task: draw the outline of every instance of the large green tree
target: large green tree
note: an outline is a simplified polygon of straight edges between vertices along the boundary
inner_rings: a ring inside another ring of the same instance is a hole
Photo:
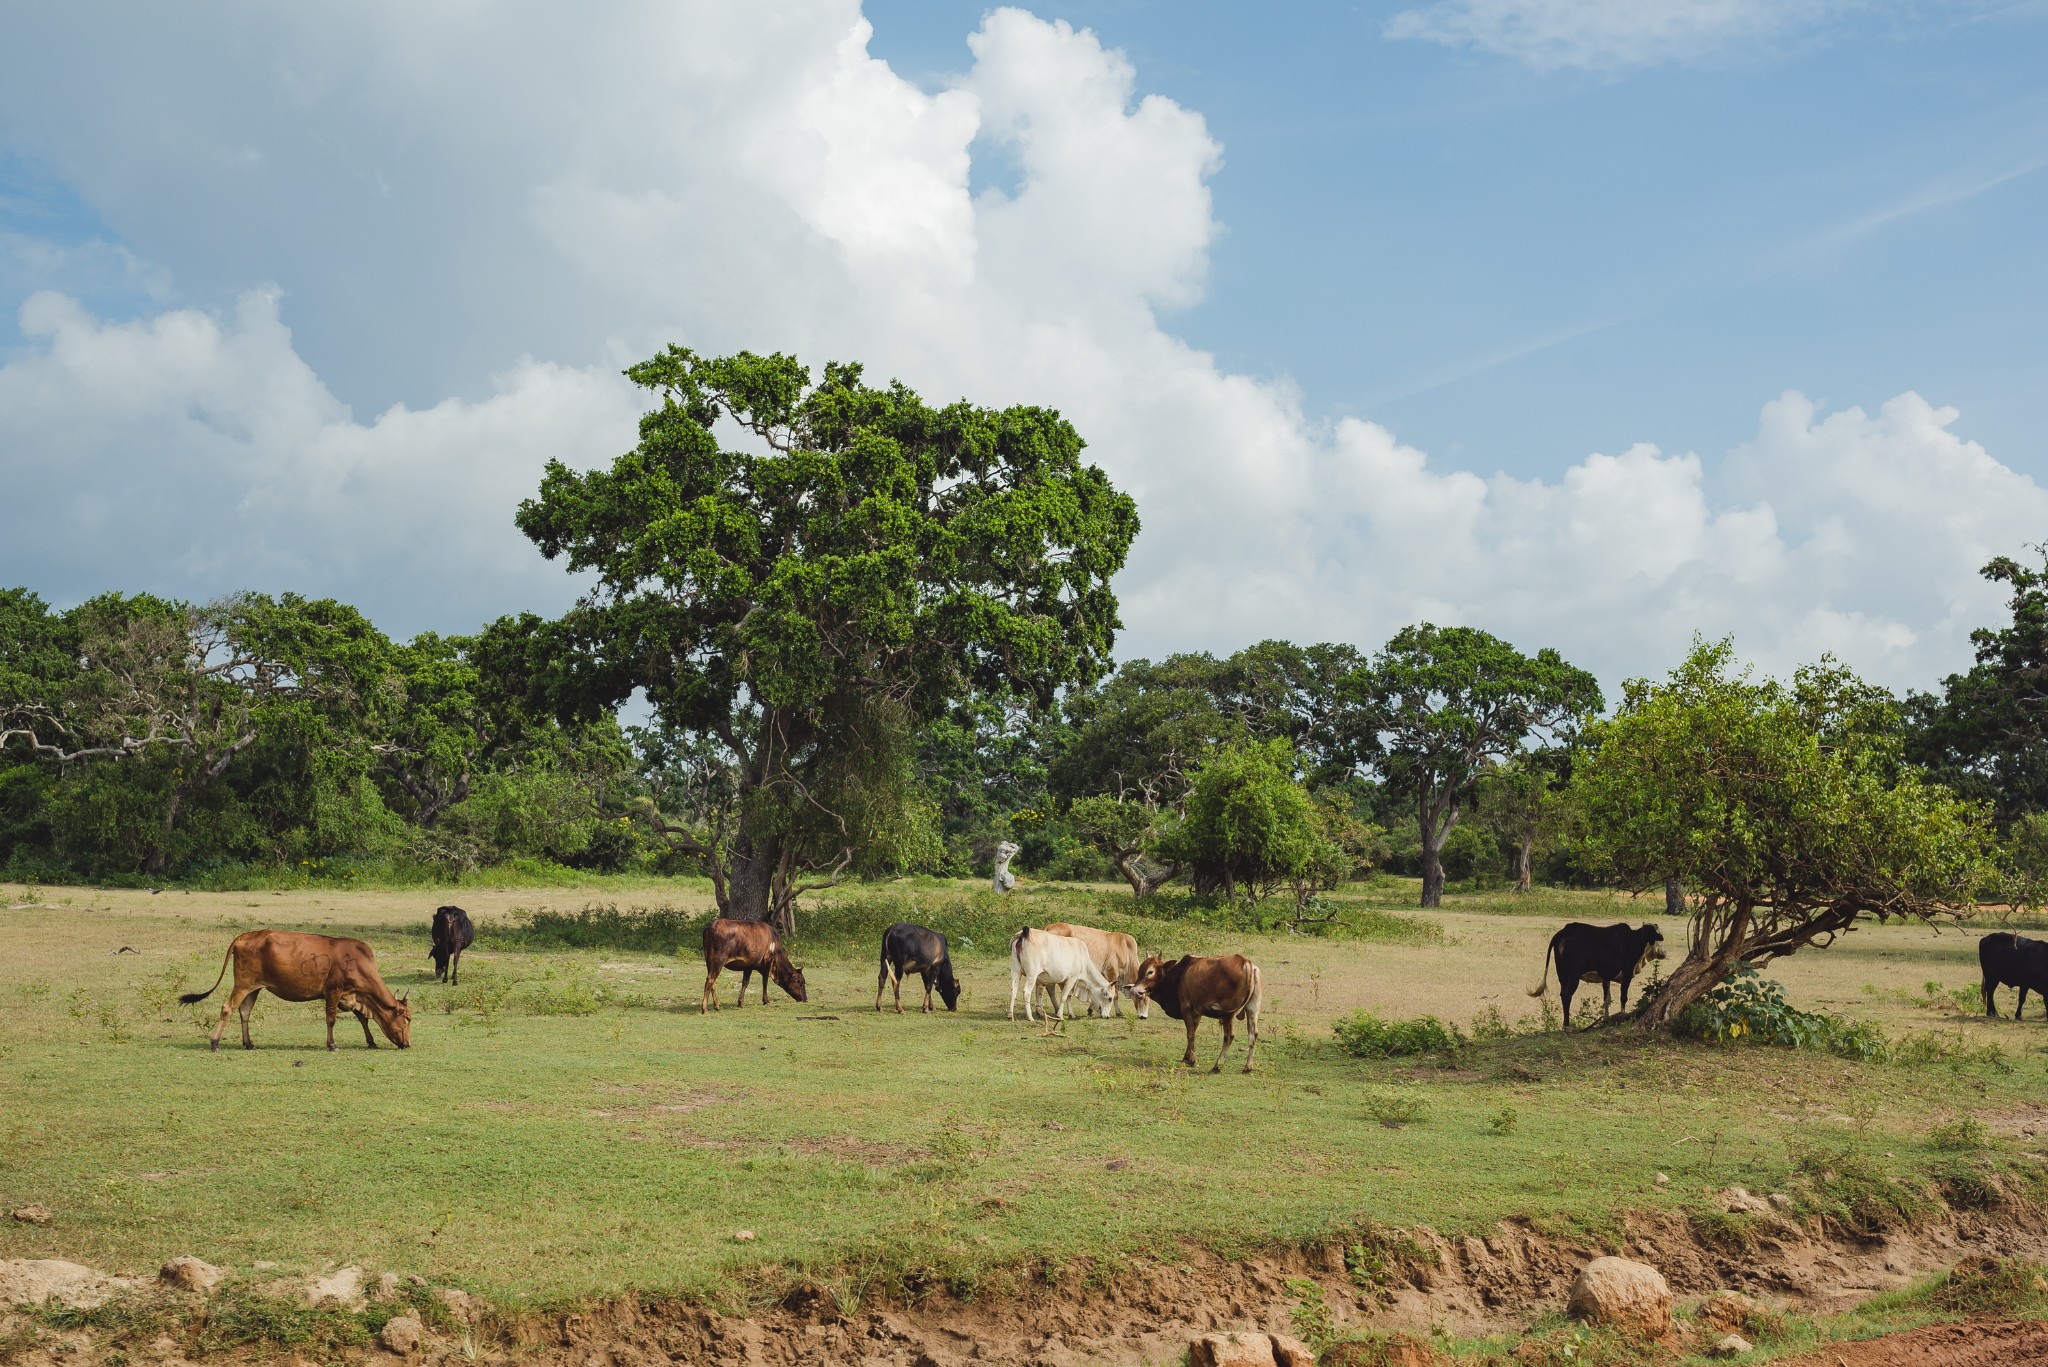
[[[1603,707],[1601,693],[1593,676],[1566,663],[1553,648],[1528,656],[1481,629],[1420,624],[1400,631],[1368,666],[1354,674],[1349,689],[1383,748],[1381,766],[1390,788],[1412,801],[1422,845],[1422,907],[1439,906],[1445,879],[1441,857],[1445,839],[1458,822],[1482,773],[1519,752],[1533,738],[1562,739]]]
[[[388,644],[354,609],[332,601],[244,594],[203,605],[108,593],[63,614],[63,627],[37,633],[33,650],[0,670],[0,749],[60,771],[120,763],[133,773],[86,796],[99,820],[135,829],[143,871],[165,873],[174,856],[181,821],[196,801],[223,783],[232,767],[267,738],[295,754],[324,763],[351,743]],[[62,668],[52,664],[58,648],[70,653]]]
[[[2043,549],[2043,567],[2033,568],[2001,555],[1983,567],[1983,577],[2009,586],[2010,624],[2000,629],[1982,628],[1972,632],[1976,661],[1969,671],[1946,678],[1940,698],[1922,694],[1909,699],[1909,757],[1959,792],[1991,802],[2002,827],[2048,809],[2048,549]]]
[[[725,824],[665,823],[673,841],[705,862],[726,915],[788,921],[804,884],[839,877],[881,846],[916,846],[915,730],[971,693],[1018,695],[1045,706],[1062,686],[1091,683],[1104,672],[1119,622],[1111,583],[1139,527],[1133,503],[1081,457],[1082,439],[1057,413],[1038,407],[929,406],[904,385],[869,386],[858,365],[829,363],[818,378],[789,355],[704,357],[675,346],[626,373],[660,400],[641,420],[639,444],[605,470],[579,472],[554,462],[517,522],[544,554],[594,578],[591,589],[562,621],[500,623],[490,651],[517,671],[530,698],[569,713],[614,707],[637,688],[674,732],[715,739],[734,800]]]
[[[1867,916],[1899,916],[1931,921],[1966,913],[1998,876],[1989,810],[1925,779],[1903,760],[1903,729],[1893,700],[1830,661],[1798,671],[1790,687],[1736,671],[1728,641],[1696,647],[1664,683],[1631,680],[1616,715],[1592,731],[1593,752],[1573,781],[1594,844],[1623,885],[1645,892],[1680,879],[1688,891],[1691,918],[1686,956],[1641,1012],[1643,1026],[1660,1031],[1741,963],[1767,962],[1809,945],[1825,945]]]

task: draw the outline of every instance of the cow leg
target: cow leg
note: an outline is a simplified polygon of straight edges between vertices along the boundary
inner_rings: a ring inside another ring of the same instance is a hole
[[[1196,1067],[1195,1050],[1196,1036],[1201,1016],[1192,1013],[1191,1007],[1183,1009],[1190,1009],[1191,1013],[1185,1023],[1187,1042],[1182,1063],[1191,1068]]]
[[[2029,988],[2024,984],[2019,984],[2017,988],[2017,998],[2015,1004],[2013,1019],[2018,1022],[2023,1017],[2024,1003]]]
[[[1561,976],[1559,985],[1562,1008],[1562,1027],[1566,1032],[1571,1029],[1573,997],[1577,989],[1577,979],[1566,980]]]
[[[882,1009],[882,997],[891,976],[889,963],[884,958],[878,969],[877,989],[875,998],[874,1009],[879,1014]]]
[[[903,978],[900,973],[895,979],[893,1000],[896,1014],[903,1015],[903,1009],[901,1003],[901,990]]]
[[[1987,1017],[1996,1018],[1998,1014],[1995,1008],[1995,992],[1997,984],[1993,978],[1986,976],[1983,981],[1981,987],[1981,993]]]
[[[372,1034],[368,1015],[359,1008],[352,1012],[363,1028],[367,1047],[372,1049],[379,1048]]]
[[[458,948],[451,959],[449,981],[451,985],[459,985],[459,964],[462,951]]]
[[[1220,1074],[1223,1060],[1234,1038],[1233,1018],[1230,1014],[1226,1014],[1221,1018],[1222,1034],[1222,1045],[1215,1063],[1212,1069],[1212,1073]]]
[[[768,970],[764,967],[759,972],[761,996],[761,1003],[764,1007],[769,1004],[769,995],[770,975]]]
[[[715,991],[715,982],[718,975],[716,969],[708,969],[700,1001],[700,1014],[719,1009]]]
[[[752,969],[743,967],[741,983],[736,1004],[736,1008],[743,1008],[746,1001],[751,981]]]
[[[1632,974],[1622,976],[1620,983],[1621,1011],[1626,1016],[1628,1008],[1628,997],[1632,980]]]
[[[922,1012],[929,1015],[933,1010],[932,997],[933,991],[934,975],[931,970],[924,970],[920,975],[923,986],[923,1001]]]
[[[334,1030],[339,1011],[337,1000],[333,995],[329,995],[325,1000],[326,1025],[327,1031],[326,1047],[331,1052],[335,1051]]]
[[[1253,1062],[1259,1037],[1257,1012],[1245,1016],[1248,1038],[1248,1050],[1247,1057],[1243,1072],[1249,1074],[1253,1069]]]

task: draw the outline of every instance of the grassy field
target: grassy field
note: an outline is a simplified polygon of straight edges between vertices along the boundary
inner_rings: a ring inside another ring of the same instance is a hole
[[[1695,1204],[1729,1182],[1776,1190],[1810,1150],[1851,1153],[1908,1180],[1958,1160],[1930,1131],[1965,1112],[1986,1120],[1984,1162],[2030,1151],[2048,1028],[1984,1021],[1953,994],[1975,982],[1974,935],[1874,926],[1776,968],[1795,1004],[1876,1019],[1891,1033],[1931,1035],[1916,1063],[1873,1063],[1763,1047],[1649,1043],[1624,1030],[1572,1037],[1545,1030],[1530,997],[1545,939],[1561,919],[1644,919],[1656,908],[1596,894],[1470,895],[1415,913],[1411,887],[1390,881],[1341,899],[1365,930],[1348,939],[1265,936],[1135,918],[1110,889],[1031,889],[1007,899],[936,883],[825,900],[794,950],[810,981],[810,1003],[747,1007],[699,1016],[700,971],[683,918],[709,906],[703,889],[680,884],[465,890],[457,896],[481,926],[458,988],[433,983],[425,949],[432,892],[310,889],[235,893],[0,887],[0,1204],[39,1201],[57,1213],[46,1228],[0,1221],[0,1257],[61,1256],[113,1269],[146,1268],[182,1252],[232,1266],[355,1263],[449,1280],[515,1305],[555,1304],[627,1288],[734,1296],[775,1270],[821,1275],[852,1293],[879,1279],[995,1293],[1033,1265],[1203,1241],[1226,1248],[1303,1238],[1365,1220],[1458,1232],[1513,1215],[1598,1236],[1622,1209]],[[1268,1001],[1258,1073],[1208,1075],[1219,1034],[1205,1026],[1199,1075],[1178,1068],[1182,1029],[1165,1018],[1071,1021],[1060,1035],[1007,1020],[1003,927],[1057,918],[1133,928],[1148,949],[1242,949],[1263,964]],[[373,943],[392,989],[412,993],[415,1048],[367,1052],[347,1019],[330,1056],[319,1006],[264,1001],[255,1014],[255,1051],[205,1046],[220,997],[186,1008],[174,996],[212,983],[233,932],[264,925],[357,934]],[[966,990],[958,1015],[874,1014],[874,930],[898,914],[954,931]],[[1331,1022],[1359,1007],[1387,1016],[1521,1024],[1437,1062],[1358,1060],[1336,1048]],[[592,904],[668,909],[683,950],[562,945],[530,928],[534,913],[576,913]]]

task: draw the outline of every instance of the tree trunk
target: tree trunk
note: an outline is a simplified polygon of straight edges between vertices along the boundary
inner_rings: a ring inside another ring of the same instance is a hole
[[[1665,903],[1665,913],[1669,916],[1684,915],[1686,908],[1683,888],[1678,878],[1667,878],[1664,883]]]
[[[1532,890],[1532,866],[1533,846],[1536,832],[1534,822],[1524,826],[1521,836],[1518,859],[1516,892],[1527,893]]]
[[[1737,910],[1718,950],[1706,952],[1711,927],[1696,927],[1692,950],[1655,997],[1644,1003],[1636,1025],[1647,1033],[1668,1034],[1684,1010],[1728,977],[1740,959],[1741,952],[1749,940],[1751,917],[1748,907]]]
[[[1179,865],[1169,864],[1159,873],[1147,875],[1140,865],[1142,853],[1138,848],[1119,849],[1111,856],[1113,864],[1129,883],[1136,898],[1142,899],[1150,896],[1179,873]]]
[[[734,840],[729,861],[727,895],[719,913],[725,917],[739,920],[768,921],[772,916],[774,887],[780,851],[778,840],[756,841],[743,832]]]
[[[1426,800],[1420,805],[1419,820],[1422,848],[1422,885],[1420,906],[1424,908],[1439,908],[1446,877],[1440,859],[1442,847],[1453,822],[1447,820],[1439,827],[1435,815]]]
[[[162,875],[166,872],[168,855],[176,820],[182,804],[184,790],[182,785],[177,785],[172,788],[162,825],[160,842],[145,855],[144,873],[154,876]]]

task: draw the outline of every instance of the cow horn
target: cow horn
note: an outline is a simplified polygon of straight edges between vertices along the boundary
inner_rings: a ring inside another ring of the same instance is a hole
[[[409,1003],[409,989],[408,992],[402,995],[399,999],[401,1005],[405,1005]]]

